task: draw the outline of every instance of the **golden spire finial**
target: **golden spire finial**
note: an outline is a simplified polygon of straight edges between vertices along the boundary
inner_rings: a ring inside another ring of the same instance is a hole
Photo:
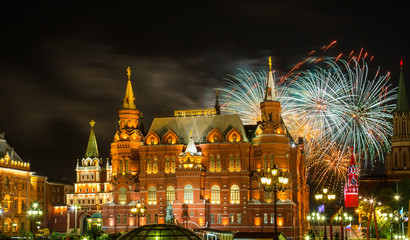
[[[269,58],[269,71],[272,71],[272,64],[271,55]]]
[[[95,123],[95,122],[96,121],[92,120],[89,122],[91,127],[94,127]]]
[[[128,79],[129,81],[131,76],[131,71],[129,66],[127,69],[127,73]]]

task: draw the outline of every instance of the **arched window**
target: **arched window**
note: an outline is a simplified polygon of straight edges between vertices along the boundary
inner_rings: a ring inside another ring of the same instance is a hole
[[[124,205],[127,203],[127,191],[125,187],[123,187],[119,189],[119,204]]]
[[[407,155],[406,150],[403,150],[402,159],[403,167],[406,167],[407,169]]]
[[[147,172],[148,174],[152,173],[152,163],[151,162],[152,160],[150,156],[147,160]]]
[[[235,161],[235,170],[236,172],[240,172],[241,170],[241,160],[239,155],[238,155],[234,158],[236,158]]]
[[[220,189],[218,185],[213,185],[211,188],[211,204],[220,204]]]
[[[170,203],[172,204],[175,199],[175,188],[172,186],[168,186],[166,190],[166,202],[167,204]]]
[[[240,200],[240,193],[239,191],[240,189],[238,185],[232,185],[231,189],[230,200],[231,204],[239,204]]]
[[[216,167],[216,171],[219,172],[221,172],[222,168],[221,160],[221,156],[219,155],[217,155]]]
[[[158,164],[157,157],[154,157],[153,168],[153,173],[158,173]]]
[[[123,161],[121,160],[120,159],[119,170],[118,174],[122,174],[123,170]]]
[[[171,168],[170,164],[170,160],[169,157],[166,157],[165,160],[165,170],[164,168],[165,173],[170,173]]]
[[[234,172],[235,168],[234,163],[234,157],[235,156],[231,155],[229,157],[229,172]]]
[[[152,187],[149,187],[148,192],[148,204],[152,205],[157,203],[157,197],[156,188],[154,186],[150,186]]]
[[[5,188],[9,188],[10,181],[8,177],[6,177],[5,180],[4,184]]]
[[[176,165],[176,160],[175,156],[172,157],[171,166],[171,172],[174,173],[175,173]]]
[[[210,161],[209,168],[210,172],[215,172],[215,158],[212,154],[210,157]]]
[[[264,171],[267,171],[268,167],[268,156],[266,155],[264,155],[263,158],[264,159],[263,162],[264,160],[263,165]]]
[[[186,186],[185,184],[184,191],[184,203],[193,203],[193,189],[192,185],[188,184]]]
[[[128,173],[129,171],[129,160],[125,160],[125,173]]]
[[[396,150],[394,153],[394,167],[397,168],[398,168],[398,153]]]

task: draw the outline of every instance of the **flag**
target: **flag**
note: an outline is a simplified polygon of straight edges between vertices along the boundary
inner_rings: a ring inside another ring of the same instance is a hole
[[[401,207],[400,214],[402,217],[403,215],[403,207]]]
[[[361,229],[361,224],[359,224],[358,231],[357,232],[359,233]]]
[[[350,224],[346,226],[346,230],[351,230],[351,224]]]
[[[321,213],[325,211],[325,207],[324,204],[320,205],[318,208],[318,212]]]

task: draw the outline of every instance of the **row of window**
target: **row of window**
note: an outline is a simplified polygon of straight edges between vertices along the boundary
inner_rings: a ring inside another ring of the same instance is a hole
[[[87,180],[94,181],[95,179],[94,173],[92,172],[84,173],[83,171],[81,174],[81,180],[83,181]]]
[[[396,168],[403,167],[407,167],[407,150],[405,149],[403,149],[401,155],[401,164],[399,164],[399,151],[394,151],[393,157],[394,159],[393,163],[394,163],[393,167]]]
[[[242,218],[240,213],[236,214],[229,214],[229,223],[232,224],[236,224],[234,223],[241,224],[242,222]],[[210,218],[211,224],[214,224],[215,222],[218,224],[222,224],[222,214],[211,214]],[[215,215],[216,217],[216,222],[215,220]]]
[[[107,202],[103,199],[77,199],[75,202],[72,198],[70,201],[69,199],[69,204],[72,205],[76,204],[85,205],[104,204]]]
[[[238,185],[232,185],[230,191],[230,204],[240,204],[240,189]],[[221,200],[220,187],[217,185],[213,185],[211,188],[211,204],[220,204]],[[186,184],[184,187],[184,196],[183,203],[193,203],[193,186],[190,184]],[[153,186],[148,187],[148,198],[147,202],[149,205],[153,205],[157,204],[157,189]],[[166,203],[172,203],[175,199],[175,188],[172,186],[168,186],[166,190]],[[119,204],[123,205],[127,204],[127,193],[126,188],[119,188]]]

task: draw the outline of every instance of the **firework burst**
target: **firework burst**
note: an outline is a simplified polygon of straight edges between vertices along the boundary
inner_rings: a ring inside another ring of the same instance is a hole
[[[390,147],[388,139],[392,132],[392,126],[390,122],[394,108],[395,91],[388,82],[390,74],[380,75],[378,70],[374,75],[370,75],[368,66],[364,58],[368,54],[360,51],[356,57],[352,52],[347,60],[341,60],[341,53],[334,61],[328,60],[320,61],[321,67],[317,64],[319,60],[309,60],[315,64],[315,68],[297,73],[294,69],[287,75],[289,79],[282,77],[279,82],[278,99],[282,104],[282,116],[290,133],[294,139],[301,136],[305,138],[306,159],[312,174],[312,180],[320,186],[324,180],[333,182],[339,187],[344,183],[348,164],[346,158],[352,147],[357,159],[358,164],[383,160],[384,150]],[[245,124],[255,124],[260,118],[260,110],[259,105],[263,100],[267,74],[263,71],[255,73],[241,70],[238,74],[229,76],[227,80],[229,86],[220,90],[226,92],[224,102],[228,103],[223,106],[225,111],[239,114]],[[304,65],[309,61],[303,61]]]

